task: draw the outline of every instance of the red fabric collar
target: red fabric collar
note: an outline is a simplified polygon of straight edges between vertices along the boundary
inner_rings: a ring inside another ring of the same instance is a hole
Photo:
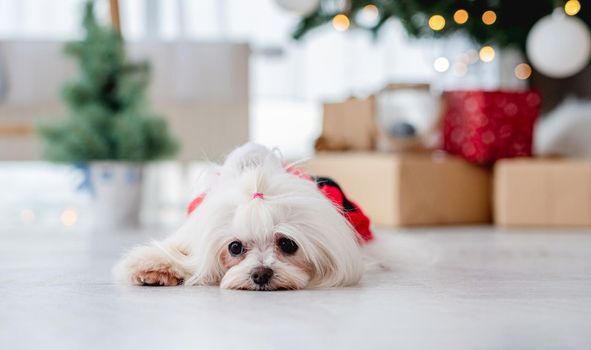
[[[344,193],[336,183],[318,182],[312,177],[294,168],[288,168],[287,171],[297,176],[307,180],[316,182],[319,190],[340,210],[348,221],[356,231],[361,242],[370,242],[374,237],[370,227],[370,221],[358,205],[346,197]],[[189,215],[202,203],[208,192],[203,192],[190,202],[188,209],[188,213]],[[258,194],[256,198],[263,198],[263,194]]]

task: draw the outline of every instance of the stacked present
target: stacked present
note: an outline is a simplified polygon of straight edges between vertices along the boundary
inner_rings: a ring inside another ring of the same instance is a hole
[[[469,161],[481,164],[491,164],[499,159],[511,157],[527,157],[532,155],[532,148],[533,128],[539,112],[540,100],[539,94],[533,91],[519,92],[489,91],[454,91],[444,93],[443,97],[445,102],[445,116],[442,130],[443,134],[443,149],[452,154],[460,155]]]
[[[341,153],[322,153],[307,163],[307,168],[310,173],[328,176],[336,180],[343,188],[346,193],[361,206],[375,224],[382,226],[436,225],[441,224],[463,224],[489,222],[491,218],[490,190],[491,180],[487,171],[455,157],[439,154],[407,153],[398,155],[374,152],[343,152]]]
[[[331,177],[341,184],[347,193],[360,204],[376,225],[390,227],[425,225],[472,224],[494,223],[503,226],[591,226],[591,161],[532,157],[533,132],[540,108],[541,96],[535,91],[514,92],[504,91],[449,91],[442,95],[440,116],[433,125],[440,139],[437,147],[413,147],[405,149],[379,149],[379,138],[390,137],[394,143],[401,141],[415,146],[422,135],[411,127],[387,126],[376,116],[376,99],[350,99],[340,104],[325,105],[323,131],[317,142],[317,155],[305,165],[310,173]],[[411,130],[404,132],[396,134],[396,130]]]

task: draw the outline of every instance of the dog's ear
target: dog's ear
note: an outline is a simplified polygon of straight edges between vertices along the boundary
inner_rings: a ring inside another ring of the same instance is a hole
[[[247,169],[261,166],[272,167],[279,169],[283,169],[281,160],[274,152],[261,145],[253,143],[247,143],[237,148],[228,155],[223,165],[223,171],[234,172],[240,173]]]

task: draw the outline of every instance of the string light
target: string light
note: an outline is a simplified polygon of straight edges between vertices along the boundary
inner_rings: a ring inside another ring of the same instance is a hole
[[[376,25],[379,21],[379,11],[377,6],[373,4],[369,4],[364,6],[361,11],[358,11],[355,17],[355,22],[360,25],[366,27],[372,27]]]
[[[477,62],[479,58],[479,54],[477,50],[473,49],[469,49],[466,53],[468,56],[468,62],[469,64],[473,64]]]
[[[491,25],[495,23],[497,18],[496,14],[494,11],[490,10],[483,12],[482,19],[483,23],[487,25]]]
[[[581,5],[579,1],[577,0],[570,0],[566,2],[564,6],[564,10],[567,15],[572,16],[576,15],[580,10],[581,9]]]
[[[439,57],[434,61],[433,66],[436,71],[441,73],[447,71],[449,68],[449,61],[447,58],[443,57]]]
[[[455,75],[460,77],[465,76],[468,70],[468,66],[465,63],[461,62],[457,62],[454,64],[453,71]]]
[[[373,4],[367,4],[362,10],[367,12],[372,13],[376,15],[379,13],[378,8]]]
[[[341,32],[348,30],[348,29],[350,25],[350,21],[348,17],[346,15],[342,14],[338,14],[333,18],[332,23],[333,27],[338,31],[343,31]]]
[[[428,24],[431,29],[435,31],[439,31],[443,29],[445,26],[445,22],[446,22],[443,16],[439,15],[434,15],[429,18]]]
[[[515,68],[514,73],[517,79],[524,80],[528,79],[531,75],[532,71],[532,67],[525,63],[520,63],[522,64],[518,64]]]
[[[465,52],[460,54],[457,57],[457,61],[464,62],[462,63],[469,64],[470,62],[470,58],[468,54],[468,53]]]
[[[77,221],[78,216],[76,211],[72,209],[67,209],[62,212],[60,219],[61,221],[64,226],[70,226],[74,225]]]
[[[480,59],[484,62],[491,62],[493,61],[495,57],[495,53],[494,49],[490,46],[485,46],[480,49],[479,54]]]
[[[455,12],[453,17],[455,22],[460,25],[465,23],[468,21],[469,15],[467,11],[463,9],[460,9]]]

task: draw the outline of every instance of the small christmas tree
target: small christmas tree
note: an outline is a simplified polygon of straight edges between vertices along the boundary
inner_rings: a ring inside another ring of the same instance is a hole
[[[81,41],[67,43],[64,51],[78,60],[79,76],[77,80],[66,84],[63,89],[63,98],[70,111],[68,118],[55,124],[42,126],[40,132],[46,144],[45,155],[50,161],[65,162],[80,162],[92,160],[116,160],[138,162],[149,161],[171,156],[177,151],[177,144],[168,132],[167,123],[163,118],[153,115],[146,106],[145,91],[148,81],[149,67],[147,63],[132,63],[126,58],[123,41],[119,33],[110,26],[105,26],[98,23],[94,14],[92,1],[88,1],[85,6],[83,25],[86,37]]]

